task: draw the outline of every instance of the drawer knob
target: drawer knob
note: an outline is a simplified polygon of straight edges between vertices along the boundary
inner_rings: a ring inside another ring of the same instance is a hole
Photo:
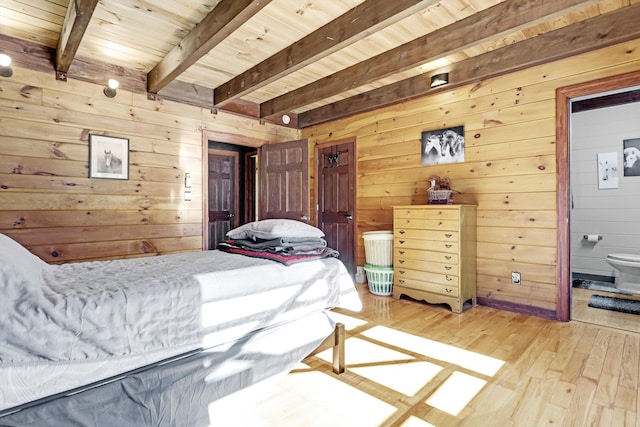
[[[401,275],[405,274],[405,271],[403,270],[399,270],[399,272]]]
[[[402,235],[405,234],[405,231],[402,229],[397,232]]]
[[[399,279],[399,283],[404,284],[405,282],[405,280],[403,279]]]
[[[447,238],[451,238],[452,236],[452,234],[450,233],[446,233],[445,236]]]
[[[439,227],[443,225],[442,221],[441,223],[440,221],[438,224]]]
[[[447,260],[451,260],[453,258],[450,256],[445,256],[446,261]]]
[[[453,246],[450,244],[445,244],[446,249],[447,248],[451,248]]]
[[[445,290],[447,293],[451,293],[452,291],[453,290],[449,288],[445,288]]]
[[[443,212],[442,211],[438,211],[437,214],[437,215],[441,216],[439,215],[442,215]]]
[[[403,250],[399,250],[399,254],[401,254],[401,255],[405,253],[405,251]]]
[[[400,245],[401,244],[404,244],[406,242],[403,240],[399,240]]]
[[[451,270],[453,268],[450,266],[445,266],[444,268],[447,270]]]
[[[406,224],[408,225],[412,222],[410,220],[406,220]]]
[[[448,281],[452,281],[452,278],[447,275],[446,277],[445,275],[446,280]]]
[[[406,261],[404,259],[400,259],[397,261],[401,264],[402,264]]]

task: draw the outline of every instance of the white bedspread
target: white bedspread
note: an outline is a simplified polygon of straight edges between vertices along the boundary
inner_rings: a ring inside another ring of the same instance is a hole
[[[81,360],[142,353],[173,347],[211,347],[304,313],[340,306],[357,310],[358,299],[350,278],[342,263],[335,259],[326,259],[284,267],[274,262],[214,251],[207,251],[134,259],[73,263],[58,266],[44,275],[44,285],[25,289],[25,283],[9,281],[4,285],[0,319],[0,365],[42,361]]]
[[[205,251],[134,259],[73,263],[57,266],[44,274],[44,284],[31,285],[3,270],[0,310],[0,384],[16,383],[15,371],[26,372],[29,367],[75,363],[100,362],[111,359],[143,360],[147,363],[181,353],[190,349],[209,348],[235,340],[249,333],[312,313],[335,307],[360,310],[360,301],[352,281],[343,264],[335,257],[287,266],[275,262],[215,251]],[[11,392],[0,387],[0,395]],[[137,368],[128,364],[127,369]]]

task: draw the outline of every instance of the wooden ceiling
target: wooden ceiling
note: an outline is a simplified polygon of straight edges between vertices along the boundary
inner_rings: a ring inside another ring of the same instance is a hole
[[[108,78],[117,78],[124,89],[208,108],[226,110],[278,122],[284,113],[294,118],[289,125],[301,128],[465,84],[480,82],[490,77],[640,37],[640,0],[245,0],[0,0],[0,53],[10,54],[17,66],[56,71],[57,79],[79,79],[105,85]],[[450,84],[431,89],[430,76],[442,72],[449,72]]]

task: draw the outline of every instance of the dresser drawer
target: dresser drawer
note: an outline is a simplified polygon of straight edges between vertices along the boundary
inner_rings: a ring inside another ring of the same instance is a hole
[[[394,236],[397,241],[402,239],[409,240],[433,240],[440,241],[457,242],[459,238],[459,231],[443,230],[424,230],[414,229],[396,228],[394,231]]]
[[[459,276],[459,268],[458,264],[433,262],[427,262],[409,259],[400,258],[394,259],[394,265],[400,268],[404,268],[428,272],[444,274],[455,276]]]
[[[420,219],[425,217],[426,212],[422,209],[402,208],[404,209],[394,209],[394,219]]]
[[[397,260],[403,259],[404,260],[415,260],[425,262],[435,262],[457,264],[459,263],[459,257],[458,253],[442,252],[431,250],[424,250],[424,245],[421,241],[421,246],[417,249],[405,248],[399,248],[397,246],[394,250],[394,259]],[[441,243],[433,242],[437,244],[443,244]],[[398,262],[394,262],[395,265]]]
[[[449,219],[412,219],[402,218],[394,222],[394,229],[398,231],[409,229],[443,230],[448,230],[453,231],[458,230],[459,224],[457,220]]]
[[[394,279],[404,280],[410,279],[454,287],[458,287],[459,281],[458,277],[454,275],[436,273],[417,270],[409,269],[402,267],[394,267]]]
[[[394,286],[416,289],[421,291],[425,291],[441,295],[444,295],[452,297],[459,297],[459,287],[457,286],[442,285],[442,284],[408,278],[400,278],[394,277]]]
[[[394,247],[398,249],[420,249],[424,251],[434,251],[459,254],[459,243],[455,242],[431,240],[422,240],[414,239],[396,238],[394,241]]]

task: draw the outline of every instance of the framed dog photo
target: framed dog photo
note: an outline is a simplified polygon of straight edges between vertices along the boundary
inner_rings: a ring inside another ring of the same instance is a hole
[[[636,138],[630,139],[623,140],[624,176],[640,176],[640,138]]]
[[[433,165],[451,163],[464,162],[464,126],[459,126],[437,130],[422,132],[422,165]]]
[[[129,139],[99,135],[89,134],[89,178],[98,178],[127,180],[129,177]]]

